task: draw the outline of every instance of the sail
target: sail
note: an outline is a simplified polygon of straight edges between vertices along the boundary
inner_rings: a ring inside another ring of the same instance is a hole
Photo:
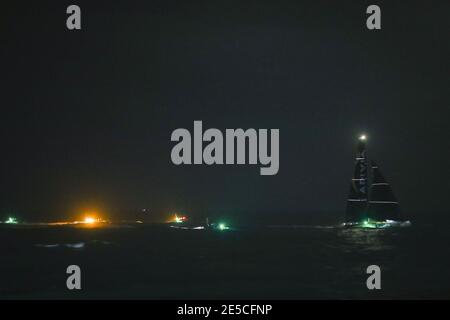
[[[366,145],[364,139],[360,139],[357,147],[357,151],[355,161],[354,173],[350,185],[349,194],[347,199],[346,222],[358,222],[365,218],[367,206],[368,198],[368,164],[366,156]]]
[[[371,161],[371,167],[372,171],[373,179],[372,183],[370,187],[370,193],[367,212],[369,217],[374,220],[381,221],[388,219],[391,220],[400,220],[400,210],[398,202],[392,191],[390,184],[386,180],[383,175],[378,165],[373,161]]]

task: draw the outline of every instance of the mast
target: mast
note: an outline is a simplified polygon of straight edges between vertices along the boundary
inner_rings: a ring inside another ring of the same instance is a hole
[[[368,201],[368,170],[366,150],[366,135],[361,135],[358,140],[357,151],[355,161],[354,171],[350,185],[349,195],[347,199],[346,222],[359,222],[366,218],[366,212]]]

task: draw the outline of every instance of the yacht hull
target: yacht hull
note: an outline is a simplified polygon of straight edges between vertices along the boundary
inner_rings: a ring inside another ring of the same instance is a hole
[[[403,221],[388,220],[384,221],[375,221],[353,222],[346,222],[341,225],[342,227],[347,228],[371,229],[382,229],[396,227],[408,227],[412,225],[410,221]]]

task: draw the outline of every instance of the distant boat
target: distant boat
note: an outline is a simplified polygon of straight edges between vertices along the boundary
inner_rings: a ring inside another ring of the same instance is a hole
[[[375,228],[383,228],[395,226],[407,226],[412,225],[410,221],[403,218],[401,214],[399,204],[394,194],[390,185],[384,177],[379,167],[374,161],[367,158],[366,149],[366,135],[359,136],[355,161],[354,173],[351,181],[349,194],[348,196],[345,222],[342,224],[346,227]]]
[[[18,220],[16,218],[12,217],[8,217],[8,219],[4,221],[0,221],[0,223],[11,224],[19,224]]]
[[[170,227],[175,229],[194,230],[217,230],[221,231],[228,230],[231,228],[229,226],[222,222],[218,223],[211,223],[209,222],[209,218],[207,217],[204,224],[186,223],[187,218],[186,218],[181,221],[177,221],[177,223],[175,224],[171,224]]]
[[[210,224],[209,219],[208,217],[206,218],[205,229],[216,230],[221,230],[219,231],[228,230],[230,229],[230,227],[226,225],[226,224],[222,222],[216,223],[211,223]]]

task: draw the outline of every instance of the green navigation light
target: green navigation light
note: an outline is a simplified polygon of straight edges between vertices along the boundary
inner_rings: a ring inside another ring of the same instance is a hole
[[[218,225],[219,230],[224,230],[228,229],[228,226],[225,225],[227,224],[221,223]]]
[[[375,222],[373,222],[369,219],[362,221],[362,227],[365,228],[370,228],[372,229],[377,228],[377,223]]]

